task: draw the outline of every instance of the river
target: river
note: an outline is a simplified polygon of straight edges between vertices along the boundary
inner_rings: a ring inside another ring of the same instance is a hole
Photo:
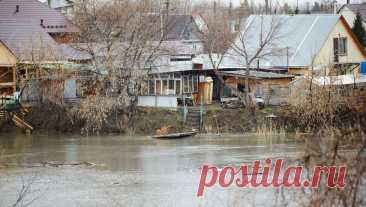
[[[206,190],[203,197],[197,198],[196,194],[200,177],[200,171],[203,164],[212,164],[221,167],[229,165],[236,166],[249,163],[254,160],[269,158],[293,158],[300,157],[304,150],[304,144],[291,137],[263,137],[252,135],[205,135],[177,140],[156,140],[145,136],[99,136],[85,137],[77,135],[66,135],[44,134],[25,135],[18,133],[0,134],[1,163],[14,163],[13,167],[0,168],[0,207],[10,206],[14,203],[23,184],[30,187],[23,202],[38,207],[58,206],[62,207],[91,206],[135,206],[139,207],[184,206],[236,206],[235,203],[248,204],[239,206],[249,206],[252,201],[254,206],[267,206],[266,199],[273,189],[224,189],[217,187]],[[45,163],[81,163],[81,165],[41,166]],[[250,199],[246,196],[251,194]]]

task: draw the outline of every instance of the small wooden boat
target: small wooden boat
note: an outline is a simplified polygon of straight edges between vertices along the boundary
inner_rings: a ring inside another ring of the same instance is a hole
[[[160,135],[156,135],[152,136],[152,138],[159,139],[178,139],[188,137],[194,136],[199,132],[197,131],[193,131],[189,132],[175,133]]]

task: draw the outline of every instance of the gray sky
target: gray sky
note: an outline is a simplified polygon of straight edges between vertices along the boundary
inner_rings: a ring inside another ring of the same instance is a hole
[[[272,0],[272,2],[279,2],[281,5],[287,2],[290,4],[294,5],[296,4],[296,0]],[[228,2],[232,1],[234,5],[238,6],[239,5],[241,0],[215,0],[218,1],[224,2],[226,3],[230,3]],[[299,0],[299,4],[301,4],[305,5],[307,3],[305,2],[310,2],[312,5],[312,3],[317,0]],[[338,4],[343,4],[347,1],[345,0],[337,0]],[[256,3],[264,3],[264,0],[252,0]],[[363,0],[351,0],[351,3],[358,3],[362,1]],[[194,2],[198,2],[202,0],[193,0]],[[251,2],[251,0],[248,0],[248,2]],[[320,0],[319,0],[317,1],[322,1]],[[214,0],[210,0],[212,1]]]

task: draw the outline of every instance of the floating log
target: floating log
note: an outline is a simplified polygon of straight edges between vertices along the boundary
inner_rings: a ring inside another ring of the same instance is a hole
[[[44,167],[53,167],[70,166],[97,166],[97,164],[89,162],[68,162],[70,163],[62,162],[41,162],[39,163],[0,163],[0,168],[3,167],[23,167],[27,168]]]

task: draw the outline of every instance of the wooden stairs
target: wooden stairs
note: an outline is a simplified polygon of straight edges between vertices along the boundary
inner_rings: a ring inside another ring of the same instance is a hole
[[[190,107],[188,110],[187,120],[186,122],[186,126],[191,128],[192,130],[196,130],[200,131],[201,129],[201,115],[200,108],[198,107]]]
[[[2,109],[0,109],[0,121],[5,121],[6,119],[6,111]]]
[[[11,119],[13,122],[17,127],[22,129],[28,133],[32,132],[34,129],[31,125],[22,118],[16,114],[14,113],[11,114]]]
[[[7,112],[4,108],[5,108],[5,104],[0,104],[0,123],[2,123],[8,120],[9,119],[19,128],[23,130],[28,133],[30,133],[35,129],[26,121],[25,121],[24,117],[29,111],[25,108],[21,108],[17,113],[16,110],[15,110],[11,112]]]

